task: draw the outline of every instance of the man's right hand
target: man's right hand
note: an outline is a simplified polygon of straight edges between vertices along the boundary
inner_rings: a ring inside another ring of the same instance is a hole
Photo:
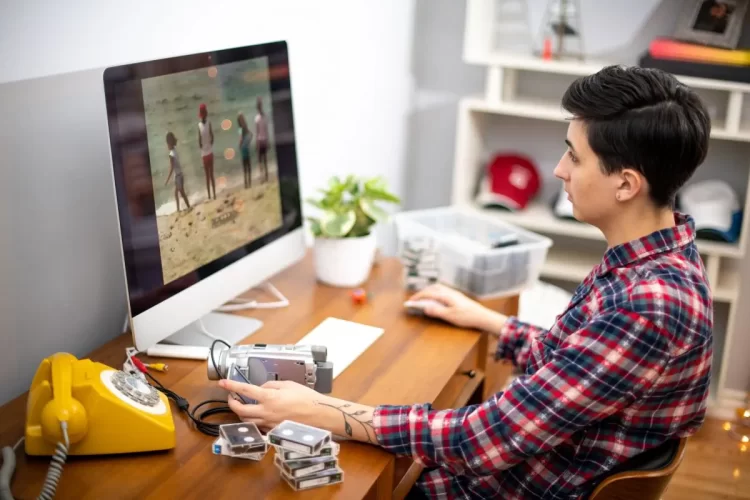
[[[438,318],[463,328],[473,328],[498,334],[507,317],[489,309],[456,290],[440,284],[436,284],[427,287],[413,295],[410,300],[430,299],[439,303],[439,305],[428,305],[423,311],[426,316]]]

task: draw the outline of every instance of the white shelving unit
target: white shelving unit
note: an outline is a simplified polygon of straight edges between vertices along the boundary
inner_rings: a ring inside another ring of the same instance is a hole
[[[462,98],[459,104],[453,178],[452,203],[468,209],[489,213],[505,221],[548,236],[555,241],[542,270],[542,277],[578,283],[601,261],[605,240],[599,230],[587,224],[559,219],[552,214],[550,203],[543,195],[524,210],[515,213],[484,209],[474,203],[478,178],[490,156],[501,150],[529,150],[530,156],[546,147],[553,151],[559,146],[558,159],[563,153],[566,116],[560,107],[560,99],[566,87],[577,77],[593,73],[605,66],[607,62],[543,60],[530,55],[510,55],[494,51],[491,45],[494,0],[467,0],[466,30],[464,44],[464,61],[487,67],[485,94]],[[681,81],[695,89],[704,98],[712,115],[712,140],[709,159],[713,149],[720,150],[713,162],[721,166],[743,198],[745,214],[740,241],[735,244],[698,240],[698,247],[707,269],[715,303],[726,305],[726,317],[716,322],[727,325],[724,332],[715,331],[714,377],[711,388],[711,413],[717,416],[729,416],[734,408],[742,404],[747,393],[726,388],[727,357],[732,348],[734,336],[741,333],[735,321],[741,282],[738,266],[747,253],[750,212],[750,84],[677,76]],[[544,123],[559,123],[560,135],[545,142],[540,132],[539,143],[529,143],[530,120],[542,127]],[[547,195],[559,189],[559,182],[547,177],[545,185]],[[557,240],[566,240],[566,245],[558,245]]]

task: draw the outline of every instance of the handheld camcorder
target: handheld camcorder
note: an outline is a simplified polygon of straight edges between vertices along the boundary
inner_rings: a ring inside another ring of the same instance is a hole
[[[217,346],[208,358],[208,380],[227,378],[260,386],[270,380],[288,380],[303,384],[321,393],[330,393],[332,389],[333,373],[333,363],[327,360],[327,348],[323,346],[252,344],[221,348]]]

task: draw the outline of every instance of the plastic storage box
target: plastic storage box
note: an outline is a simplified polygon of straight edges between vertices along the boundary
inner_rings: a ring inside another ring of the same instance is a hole
[[[423,210],[402,212],[394,216],[398,240],[398,251],[404,265],[404,277],[407,287],[416,290],[433,281],[439,281],[477,298],[492,298],[514,295],[537,281],[552,240],[474,210],[455,207],[446,207]]]

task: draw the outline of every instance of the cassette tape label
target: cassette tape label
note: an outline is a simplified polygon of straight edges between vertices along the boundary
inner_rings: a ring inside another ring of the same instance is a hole
[[[292,451],[287,451],[280,447],[277,448],[277,453],[281,454],[283,459],[287,461],[294,460],[309,458],[311,455],[306,454]],[[332,442],[329,443],[319,450],[318,455],[321,456],[334,456],[338,455],[339,451],[339,447],[338,443]]]
[[[315,465],[304,468],[299,469],[294,471],[294,475],[298,477],[301,476],[305,476],[323,470],[327,467],[325,463],[321,463]]]
[[[334,468],[302,477],[294,478],[282,472],[282,478],[294,489],[298,491],[316,487],[338,484],[343,482],[344,478],[344,474],[342,470],[338,468]]]
[[[295,443],[294,442],[282,439],[280,442],[279,446],[285,449],[292,450],[296,451],[309,457],[310,447],[306,446]]]
[[[317,486],[324,485],[330,482],[331,478],[329,477],[322,477],[320,478],[312,479],[301,481],[299,483],[299,488],[307,488]]]

